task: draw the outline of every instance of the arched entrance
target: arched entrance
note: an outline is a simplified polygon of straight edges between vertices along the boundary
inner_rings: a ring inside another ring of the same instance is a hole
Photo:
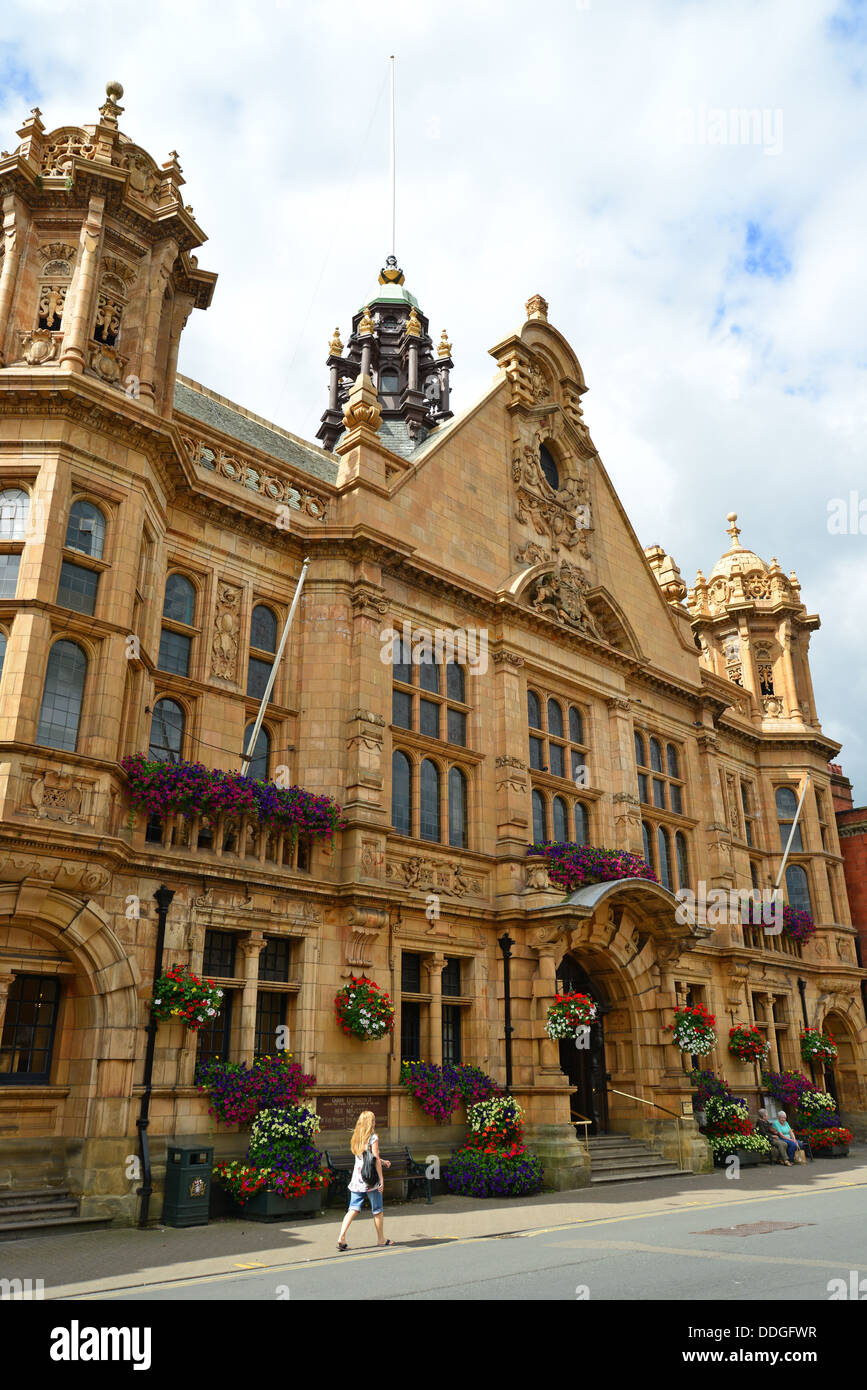
[[[604,991],[572,955],[566,954],[557,969],[558,991],[562,993],[580,992],[589,996],[597,1005],[597,1019],[590,1028],[586,1046],[578,1045],[573,1038],[561,1039],[559,1043],[560,1068],[569,1079],[572,1089],[570,1108],[573,1118],[591,1120],[589,1135],[595,1135],[608,1132],[607,1074],[605,1053],[604,1020],[610,1006]]]
[[[860,1108],[857,1061],[855,1045],[850,1026],[842,1015],[836,1012],[827,1013],[822,1027],[834,1040],[838,1054],[835,1062],[824,1067],[824,1086],[835,1099],[840,1111],[853,1111]]]

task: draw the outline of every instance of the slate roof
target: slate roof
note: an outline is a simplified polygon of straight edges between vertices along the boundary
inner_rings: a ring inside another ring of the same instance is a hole
[[[199,384],[179,375],[175,382],[174,409],[244,445],[249,445],[311,476],[334,484],[338,473],[338,460],[317,446],[309,443],[254,415],[232,402],[209,391]]]

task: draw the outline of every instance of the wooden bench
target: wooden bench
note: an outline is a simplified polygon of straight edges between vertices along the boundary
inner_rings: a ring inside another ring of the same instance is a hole
[[[427,1204],[432,1204],[431,1180],[427,1175],[425,1165],[413,1158],[409,1147],[405,1145],[403,1155],[391,1160],[391,1168],[383,1167],[384,1184],[398,1181],[406,1184],[406,1199],[411,1200],[417,1192],[424,1192]],[[331,1206],[333,1196],[338,1195],[343,1204],[354,1166],[354,1158],[351,1154],[333,1156],[329,1150],[323,1150],[324,1167],[331,1175],[325,1204]]]

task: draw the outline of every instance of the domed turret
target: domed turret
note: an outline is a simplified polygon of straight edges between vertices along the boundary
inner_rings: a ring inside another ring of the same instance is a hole
[[[355,381],[362,376],[369,377],[381,410],[381,434],[388,447],[404,453],[410,452],[435,426],[451,418],[450,395],[451,345],[444,330],[436,351],[429,333],[429,321],[422,312],[418,300],[405,288],[405,277],[394,256],[389,256],[376,286],[354,315],[345,355],[332,349],[339,336],[334,337],[327,362],[330,372],[329,404],[316,435],[329,450],[335,447],[344,428],[344,408]]]

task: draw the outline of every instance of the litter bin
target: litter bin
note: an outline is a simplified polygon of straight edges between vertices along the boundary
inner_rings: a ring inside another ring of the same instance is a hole
[[[167,1152],[167,1161],[162,1219],[164,1224],[175,1227],[188,1227],[208,1224],[210,1194],[214,1151],[212,1147],[169,1145]]]

